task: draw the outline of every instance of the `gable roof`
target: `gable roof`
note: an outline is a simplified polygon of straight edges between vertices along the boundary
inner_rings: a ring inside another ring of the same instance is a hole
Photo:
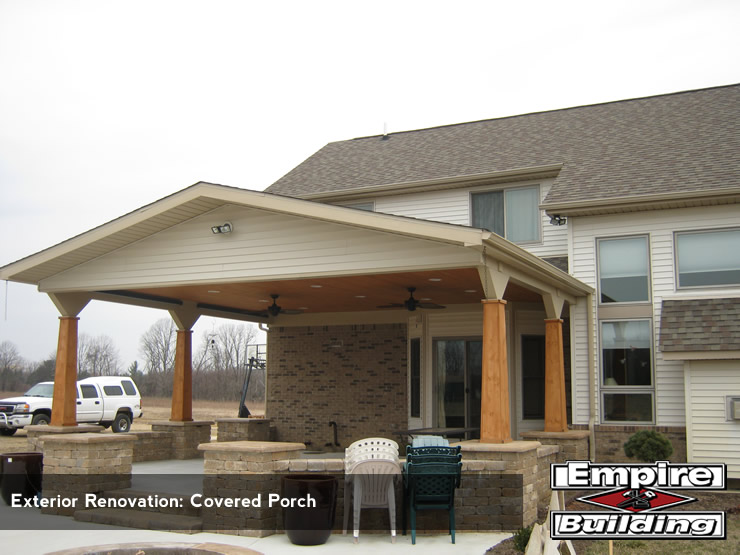
[[[740,298],[709,298],[711,299],[663,300],[660,327],[660,348],[664,353],[673,352],[685,352],[740,351]]]
[[[306,198],[328,198],[388,190],[390,185],[398,191],[411,188],[440,186],[444,183],[465,182],[482,183],[499,175],[513,179],[517,176],[557,175],[543,207],[561,209],[636,197],[643,198],[676,195],[683,197],[730,195],[735,203],[740,187],[740,84],[720,87],[452,125],[330,143],[268,188],[269,193]]]

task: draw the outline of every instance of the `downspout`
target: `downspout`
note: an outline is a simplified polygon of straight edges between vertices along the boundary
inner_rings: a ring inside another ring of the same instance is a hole
[[[596,335],[594,331],[595,317],[595,313],[593,293],[588,293],[587,300],[588,305],[587,309],[588,367],[589,401],[589,419],[588,423],[589,437],[589,459],[593,462],[595,458],[596,451],[595,446],[595,434],[596,406],[595,401],[596,395],[595,370],[594,366],[595,340]]]

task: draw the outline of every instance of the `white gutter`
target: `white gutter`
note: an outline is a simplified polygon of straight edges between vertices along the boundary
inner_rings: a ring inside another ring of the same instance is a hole
[[[594,298],[593,293],[589,293],[586,298],[588,303],[587,310],[587,334],[588,374],[589,406],[589,419],[588,423],[589,437],[589,458],[593,463],[596,459],[595,436],[596,406],[595,402],[596,394],[596,386],[594,362],[595,348],[595,341],[596,335],[594,331],[595,317]]]

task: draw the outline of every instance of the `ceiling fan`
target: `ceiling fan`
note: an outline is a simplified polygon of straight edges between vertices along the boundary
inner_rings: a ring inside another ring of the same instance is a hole
[[[394,303],[387,305],[383,305],[376,307],[381,309],[388,308],[404,308],[409,311],[414,311],[418,308],[425,309],[443,309],[447,307],[434,303],[423,302],[416,299],[413,295],[416,288],[414,287],[408,287],[407,289],[410,294],[409,298],[402,303]]]
[[[293,315],[298,314],[302,314],[304,310],[292,309],[285,309],[277,304],[278,294],[272,294],[270,295],[273,300],[273,304],[267,307],[267,311],[271,316],[275,317],[280,314]]]

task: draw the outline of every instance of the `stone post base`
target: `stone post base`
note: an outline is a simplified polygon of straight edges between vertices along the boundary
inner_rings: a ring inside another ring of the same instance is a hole
[[[26,426],[27,440],[30,451],[43,452],[43,443],[40,439],[42,436],[59,434],[94,433],[98,433],[104,430],[103,426],[84,424],[79,424],[75,426],[62,426],[38,425]]]
[[[572,430],[574,431],[556,432],[535,431],[521,432],[521,437],[526,440],[537,441],[544,445],[558,445],[560,449],[557,459],[557,463],[563,463],[569,460],[589,460],[589,432],[586,430]]]
[[[243,441],[270,441],[270,420],[259,418],[226,418],[216,420],[217,426],[217,442]]]
[[[172,432],[172,458],[180,460],[198,458],[202,456],[198,448],[199,444],[209,443],[211,439],[211,429],[212,421],[160,421],[151,423],[151,430],[154,432]]]
[[[134,438],[125,434],[105,434],[64,433],[39,437],[43,444],[42,496],[51,500],[48,506],[41,509],[41,513],[71,515],[78,509],[85,509],[84,499],[86,494],[131,487],[131,476]],[[61,506],[58,501],[55,505],[53,499],[76,499],[74,505]]]
[[[234,442],[218,442],[201,445],[199,449],[204,453],[204,467],[203,494],[204,498],[228,497],[235,498],[261,499],[261,507],[215,507],[202,514],[204,531],[255,537],[262,537],[274,534],[278,527],[280,507],[268,507],[268,496],[272,493],[280,493],[280,476],[277,472],[287,472],[291,460],[297,458],[305,448],[304,444],[298,443],[251,441],[236,441]]]

